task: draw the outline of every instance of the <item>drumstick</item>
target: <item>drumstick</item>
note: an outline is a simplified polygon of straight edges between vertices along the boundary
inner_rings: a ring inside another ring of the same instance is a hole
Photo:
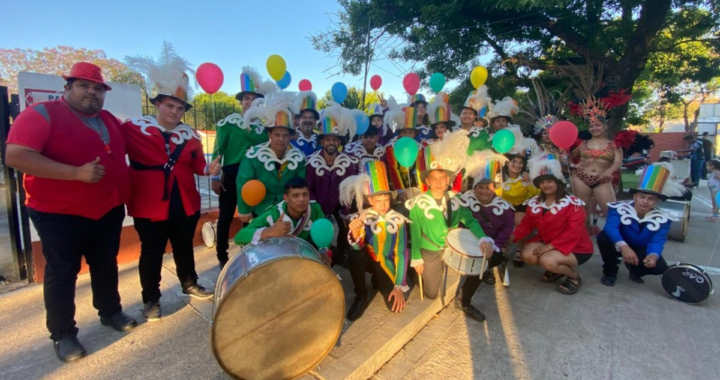
[[[419,274],[418,277],[419,277],[419,281],[420,293],[421,301],[424,300],[423,287],[422,275]]]

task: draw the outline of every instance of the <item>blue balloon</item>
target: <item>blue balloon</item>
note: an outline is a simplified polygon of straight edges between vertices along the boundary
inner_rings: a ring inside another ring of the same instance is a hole
[[[337,82],[332,86],[331,90],[332,100],[340,104],[344,101],[348,93],[348,89],[346,85],[341,82]]]
[[[276,82],[280,88],[281,89],[283,90],[287,88],[291,83],[292,79],[290,73],[286,71],[284,75],[280,80]]]
[[[715,199],[716,203],[716,205],[720,205],[720,193],[719,191],[716,195]]]
[[[367,130],[369,126],[370,122],[369,118],[363,111],[359,112],[354,115],[357,126],[356,135],[360,135],[364,134]]]

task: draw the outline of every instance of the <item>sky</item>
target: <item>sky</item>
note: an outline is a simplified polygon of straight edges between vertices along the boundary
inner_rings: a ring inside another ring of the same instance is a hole
[[[189,61],[194,68],[205,62],[215,63],[223,70],[225,79],[221,90],[234,95],[239,89],[239,76],[243,66],[254,66],[267,80],[266,58],[276,53],[284,58],[293,80],[287,90],[298,91],[297,83],[302,79],[310,80],[316,93],[321,96],[336,82],[343,82],[349,87],[362,87],[363,77],[344,74],[329,77],[339,69],[324,72],[337,63],[337,59],[315,50],[309,39],[310,35],[327,29],[340,7],[335,0],[289,1],[270,0],[258,1],[235,0],[185,1],[145,1],[133,0],[111,1],[73,1],[3,0],[0,8],[7,17],[3,17],[3,37],[0,41],[0,48],[39,49],[61,45],[77,48],[102,49],[108,56],[122,61],[125,56],[140,55],[157,57],[164,39],[172,43],[178,53]],[[402,86],[402,78],[405,74],[387,59],[372,63],[368,76],[368,91],[370,77],[378,73],[383,81],[380,91],[393,95],[402,103],[408,97]],[[400,68],[410,71],[412,62],[399,62]],[[429,90],[420,89],[420,93],[429,94]]]

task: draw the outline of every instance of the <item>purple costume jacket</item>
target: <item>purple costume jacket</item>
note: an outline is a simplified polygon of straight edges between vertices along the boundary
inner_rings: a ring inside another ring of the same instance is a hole
[[[515,210],[508,202],[499,196],[495,196],[489,204],[483,205],[478,201],[473,191],[471,190],[462,194],[461,198],[466,204],[462,204],[472,211],[473,216],[479,223],[486,235],[494,240],[496,246],[502,248],[506,243],[514,230],[514,222]]]
[[[373,153],[371,154],[367,152],[363,145],[361,141],[358,141],[348,144],[344,147],[344,152],[355,158],[359,160],[359,167],[362,169],[366,163],[370,161],[379,160],[383,161],[385,153],[385,148],[378,143]]]
[[[306,171],[306,180],[308,184],[310,194],[310,198],[320,204],[323,211],[326,215],[330,215],[334,214],[336,210],[340,209],[340,196],[339,191],[340,183],[346,178],[353,175],[358,174],[358,160],[350,155],[343,153],[338,153],[332,167],[329,168],[321,150],[307,158]],[[347,215],[348,209],[344,209],[343,216]]]

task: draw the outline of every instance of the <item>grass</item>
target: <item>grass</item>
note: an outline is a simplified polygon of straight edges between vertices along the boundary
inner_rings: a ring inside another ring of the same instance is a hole
[[[638,185],[640,178],[641,177],[637,175],[633,172],[622,172],[621,177],[623,184],[623,188],[626,189],[636,188]]]

